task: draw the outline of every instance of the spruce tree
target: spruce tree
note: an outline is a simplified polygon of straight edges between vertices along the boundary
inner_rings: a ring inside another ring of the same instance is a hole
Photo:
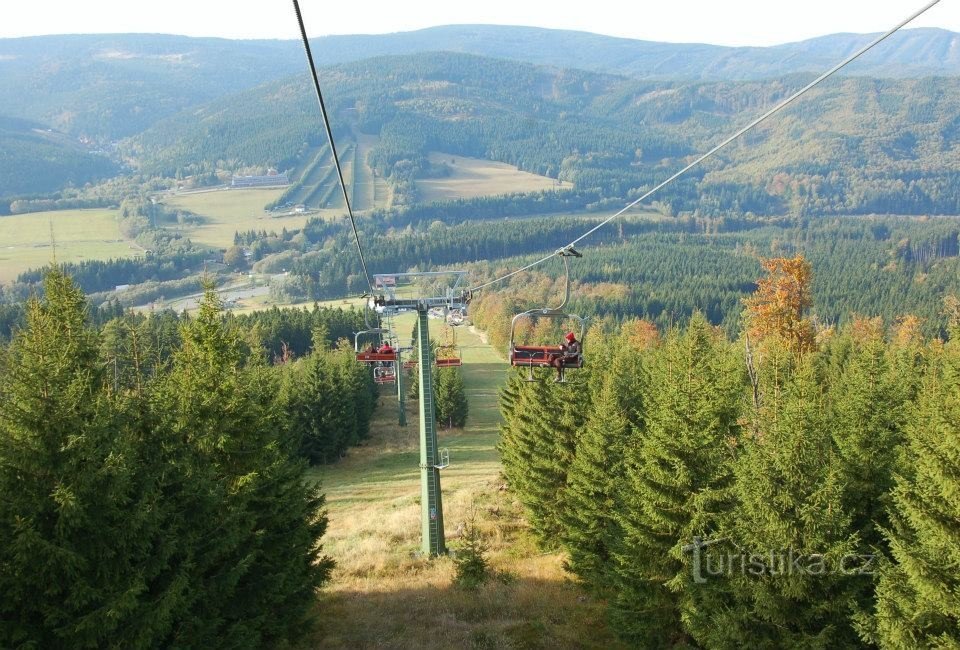
[[[577,381],[583,381],[582,377],[565,384],[549,382],[524,382],[519,371],[508,382],[511,391],[516,389],[516,396],[507,397],[511,406],[501,405],[506,415],[498,445],[506,476],[511,488],[526,508],[532,526],[541,541],[548,546],[555,545],[563,525],[560,519],[563,501],[561,494],[567,483],[567,473],[574,456],[577,437],[581,432],[589,405],[589,394]]]
[[[853,530],[857,532],[866,552],[883,542],[879,529],[887,526],[886,511],[886,496],[892,487],[894,462],[904,436],[903,431],[913,378],[906,374],[911,371],[907,365],[897,362],[883,336],[883,329],[878,327],[868,331],[861,328],[851,336],[850,349],[842,366],[830,380],[830,426],[843,475],[844,490],[843,507],[851,517]]]
[[[187,547],[178,560],[191,568],[189,600],[179,613],[179,622],[166,643],[190,647],[264,646],[302,633],[303,619],[315,588],[325,580],[330,570],[329,562],[320,558],[318,540],[326,525],[320,494],[303,480],[303,466],[287,433],[287,419],[276,397],[279,391],[274,369],[261,364],[244,368],[239,337],[225,326],[218,294],[208,288],[197,316],[182,329],[183,347],[174,355],[172,371],[161,385],[155,402],[175,455],[171,460],[180,471],[178,487],[183,506],[179,535]]]
[[[960,648],[960,519],[960,363],[960,340],[952,339],[932,363],[932,368],[923,383],[916,415],[907,430],[907,444],[902,472],[897,476],[890,510],[891,528],[886,532],[893,560],[883,565],[878,578],[875,619],[873,629],[865,628],[865,635],[884,648]]]
[[[643,431],[626,450],[626,480],[620,523],[624,532],[622,544],[616,549],[616,594],[611,604],[613,622],[623,636],[649,647],[664,647],[684,642],[686,635],[682,621],[689,599],[690,581],[689,558],[682,549],[696,537],[716,535],[720,518],[730,507],[730,490],[733,479],[731,451],[739,437],[738,417],[742,387],[742,370],[729,345],[698,312],[684,332],[671,332],[662,348],[651,354],[649,380],[645,382]]]
[[[19,331],[0,361],[0,645],[4,647],[95,647],[113,644],[131,647],[155,646],[171,623],[166,615],[185,586],[166,571],[172,541],[166,538],[165,505],[157,488],[161,473],[152,459],[158,450],[145,451],[130,411],[110,399],[107,376],[98,356],[99,340],[86,323],[86,305],[82,292],[56,267],[45,274],[45,299],[32,298],[28,303],[25,327]]]
[[[856,557],[857,539],[843,506],[845,480],[843,468],[832,440],[826,398],[826,379],[813,352],[799,359],[775,341],[767,341],[760,369],[761,402],[750,414],[752,435],[743,439],[736,465],[735,508],[726,519],[720,536],[726,542],[703,551],[702,566],[715,567],[702,590],[711,597],[701,599],[691,626],[698,643],[714,648],[774,647],[847,648],[857,643],[850,619],[853,603],[869,577],[856,575],[857,565],[847,566],[851,557]]]
[[[587,587],[601,594],[609,594],[612,581],[612,553],[622,539],[623,531],[617,516],[622,509],[625,475],[624,453],[627,446],[635,443],[636,436],[643,427],[643,393],[644,371],[641,364],[641,353],[622,337],[612,343],[598,348],[595,337],[591,337],[591,365],[600,369],[597,393],[592,400],[589,416],[581,434],[577,437],[575,456],[569,470],[561,517],[563,524],[561,538],[568,553],[567,569],[579,577]]]
[[[443,426],[461,428],[465,425],[468,413],[468,404],[462,375],[458,367],[437,368],[436,413],[437,423]]]

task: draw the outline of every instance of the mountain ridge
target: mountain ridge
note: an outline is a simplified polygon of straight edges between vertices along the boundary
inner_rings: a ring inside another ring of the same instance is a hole
[[[57,130],[104,141],[133,135],[178,112],[270,81],[306,72],[301,44],[295,40],[237,40],[149,34],[26,36],[0,40],[0,114],[38,121]],[[320,68],[380,56],[447,51],[655,80],[688,81],[759,80],[801,72],[822,71],[869,40],[873,35],[839,34],[770,47],[732,47],[701,44],[676,44],[634,40],[574,31],[512,26],[456,25],[382,35],[329,36],[312,39],[315,58]],[[896,34],[846,71],[850,75],[890,77],[960,74],[960,34],[935,28],[917,28]]]

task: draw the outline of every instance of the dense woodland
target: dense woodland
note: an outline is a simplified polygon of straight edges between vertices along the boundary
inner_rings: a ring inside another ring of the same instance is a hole
[[[951,324],[948,342],[921,336],[916,318],[906,317],[888,329],[880,319],[861,318],[840,329],[823,328],[810,319],[810,267],[801,257],[766,261],[766,275],[747,304],[743,329],[733,341],[698,313],[686,324],[661,331],[645,320],[598,324],[587,337],[588,367],[563,384],[525,382],[517,372],[502,391],[501,451],[506,475],[544,546],[566,549],[571,573],[606,602],[610,621],[624,639],[639,647],[767,648],[782,647],[953,647],[960,642],[960,612],[954,599],[960,532],[957,495],[960,451],[960,311],[955,297],[946,302]]]
[[[355,321],[354,315],[326,310],[292,310],[226,319],[215,293],[209,291],[196,317],[188,318],[167,312],[148,317],[117,315],[97,328],[89,321],[83,293],[57,268],[45,276],[43,298],[31,298],[9,344],[0,346],[0,590],[0,645],[7,647],[265,647],[302,637],[317,588],[327,580],[333,563],[323,556],[320,540],[326,527],[322,493],[304,477],[308,463],[333,461],[366,436],[376,391],[369,370],[355,363],[351,346],[331,346]]]
[[[818,270],[813,286],[817,319],[826,324],[842,324],[860,315],[880,316],[889,324],[908,312],[922,318],[926,334],[943,334],[947,324],[940,308],[943,294],[960,292],[960,221],[954,218],[841,217],[837,218],[669,217],[659,214],[625,218],[600,230],[585,242],[584,257],[573,262],[570,273],[575,286],[573,307],[584,316],[644,317],[663,328],[688,319],[697,310],[732,334],[740,328],[741,300],[754,290],[761,256],[803,253]],[[523,265],[568,243],[597,223],[589,216],[553,216],[516,219],[417,222],[400,228],[361,220],[368,267],[373,274],[417,269],[467,267],[474,283]],[[279,299],[325,299],[365,291],[365,282],[357,256],[337,254],[353,245],[351,232],[340,225],[316,220],[300,231],[239,233],[237,241],[254,251],[254,269],[266,272],[289,268],[292,276],[273,288]],[[480,296],[484,308],[513,312],[554,301],[560,290],[552,285],[562,273],[559,260]],[[549,289],[533,294],[525,290],[532,284]]]

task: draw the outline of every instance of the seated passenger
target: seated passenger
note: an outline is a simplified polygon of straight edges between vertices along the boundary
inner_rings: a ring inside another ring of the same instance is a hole
[[[575,334],[571,331],[565,335],[566,344],[561,344],[562,353],[554,355],[551,361],[551,365],[557,369],[557,375],[556,382],[562,382],[564,378],[564,366],[566,361],[577,361],[582,351],[581,343],[577,340]]]

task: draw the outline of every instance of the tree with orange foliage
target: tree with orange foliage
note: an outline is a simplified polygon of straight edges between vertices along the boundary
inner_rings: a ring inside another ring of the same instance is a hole
[[[761,260],[761,264],[767,275],[759,280],[757,290],[746,302],[749,323],[748,330],[750,336],[761,341],[775,336],[786,342],[795,354],[800,355],[815,348],[815,334],[812,321],[804,316],[812,304],[812,269],[808,261],[801,254],[791,258],[773,258]]]

